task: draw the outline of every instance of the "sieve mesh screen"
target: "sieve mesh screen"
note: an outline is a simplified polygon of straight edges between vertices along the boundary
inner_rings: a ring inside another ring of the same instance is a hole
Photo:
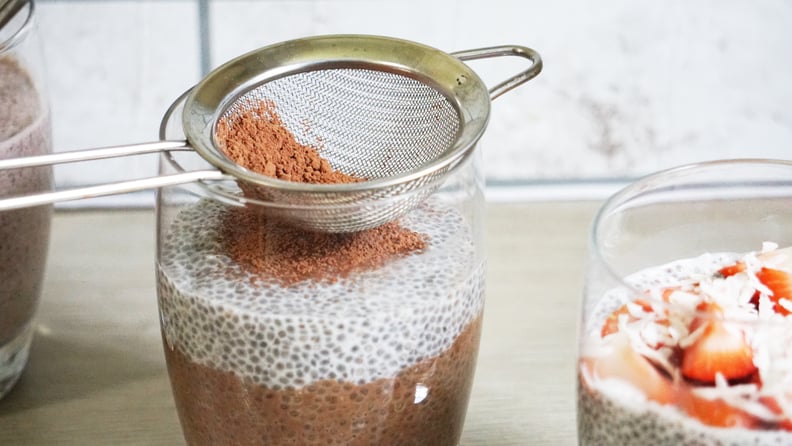
[[[335,169],[350,175],[370,179],[394,176],[425,166],[438,158],[452,148],[461,124],[457,110],[449,99],[428,84],[404,75],[383,71],[343,68],[339,69],[323,69],[293,74],[267,82],[252,89],[232,103],[224,112],[221,120],[239,112],[250,104],[266,100],[271,100],[284,124],[300,143],[314,147]]]

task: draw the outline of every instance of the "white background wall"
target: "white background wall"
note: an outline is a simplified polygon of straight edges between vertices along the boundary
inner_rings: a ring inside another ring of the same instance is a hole
[[[323,33],[374,33],[416,40],[448,51],[511,43],[530,46],[542,53],[546,69],[537,79],[495,101],[490,127],[482,145],[489,179],[493,185],[527,185],[536,188],[567,185],[570,196],[586,196],[592,184],[624,180],[678,164],[717,158],[754,157],[790,158],[792,140],[792,2],[781,0],[744,1],[740,0],[603,0],[599,1],[471,0],[194,0],[126,1],[40,0],[39,23],[48,66],[56,151],[152,140],[156,136],[160,118],[171,101],[200,78],[203,71],[248,50],[282,40]],[[61,187],[156,174],[155,156],[58,167],[55,177]],[[490,85],[523,67],[520,61],[477,61],[472,65]]]

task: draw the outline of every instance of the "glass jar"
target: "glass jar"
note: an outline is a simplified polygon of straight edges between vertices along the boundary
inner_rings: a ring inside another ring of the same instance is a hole
[[[40,295],[46,261],[50,230],[51,205],[32,208],[0,212],[0,281],[3,285],[0,291],[0,397],[6,394],[14,385],[25,367],[34,330],[33,323]],[[0,32],[0,109],[2,113],[0,120],[0,159],[46,154],[51,152],[51,129],[41,50],[35,26],[34,2],[26,4]],[[49,167],[0,171],[0,198],[47,190],[52,188],[52,173]]]
[[[605,203],[595,220],[591,239],[580,334],[578,402],[578,429],[580,445],[711,445],[736,444],[767,445],[792,444],[792,314],[792,162],[769,160],[728,160],[684,166],[648,176],[616,194]]]
[[[236,183],[197,183],[160,189],[157,201],[158,236],[157,269],[158,296],[163,340],[172,388],[185,438],[190,445],[287,444],[314,445],[402,444],[455,445],[459,443],[475,367],[482,320],[485,269],[482,228],[483,180],[477,151],[455,167],[442,187],[393,225],[353,234],[319,234],[297,230],[268,216],[269,203],[241,197]],[[207,167],[205,160],[191,152],[173,152],[162,155],[159,172],[163,175]],[[160,138],[181,138],[181,100],[177,104],[164,118]],[[391,243],[388,237],[422,241],[420,247],[400,255],[382,257],[378,249]]]

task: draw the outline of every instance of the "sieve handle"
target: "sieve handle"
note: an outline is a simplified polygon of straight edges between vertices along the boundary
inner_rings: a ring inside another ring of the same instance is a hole
[[[125,193],[187,183],[202,180],[217,180],[227,178],[220,170],[206,170],[174,174],[65,190],[4,198],[0,198],[0,211],[24,208],[73,200]],[[64,152],[28,157],[0,160],[0,170],[48,166],[57,164],[153,153],[186,150],[192,150],[187,141],[177,140],[107,147],[87,150]]]
[[[541,72],[543,65],[540,55],[532,49],[524,46],[507,45],[467,50],[452,53],[450,54],[463,61],[489,58],[507,56],[516,56],[525,58],[532,61],[531,66],[527,69],[489,89],[490,99],[492,100],[524,83],[533,78]]]
[[[10,210],[50,204],[58,202],[118,194],[182,184],[203,180],[220,180],[228,177],[219,170],[208,170],[206,171],[195,171],[134,180],[125,181],[94,186],[50,192],[0,199],[0,211]]]
[[[22,8],[28,0],[0,0],[0,29],[1,29],[10,22],[13,18]]]
[[[61,152],[43,155],[0,160],[0,170],[34,167],[65,163],[93,160],[152,153],[180,150],[192,150],[186,141],[162,141],[158,142],[116,146],[76,151]]]

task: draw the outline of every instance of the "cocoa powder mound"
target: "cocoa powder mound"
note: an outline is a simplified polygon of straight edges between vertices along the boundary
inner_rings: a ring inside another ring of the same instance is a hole
[[[355,233],[334,234],[305,231],[278,220],[272,219],[254,209],[238,207],[225,215],[222,232],[226,250],[234,260],[253,273],[262,277],[272,279],[286,286],[306,280],[333,282],[354,272],[375,269],[382,266],[389,260],[423,250],[426,245],[425,237],[393,222],[371,229]]]
[[[390,260],[424,250],[427,244],[426,237],[403,227],[396,221],[375,228],[354,233],[335,234],[313,232],[297,228],[285,221],[267,216],[264,209],[254,206],[242,208],[230,208],[223,218],[222,239],[225,248],[231,258],[248,270],[262,278],[274,280],[286,286],[307,280],[334,282],[357,271],[374,269],[382,266]],[[240,165],[261,174],[289,181],[326,184],[359,182],[366,180],[333,170],[328,161],[321,157],[317,149],[299,143],[279,118],[271,101],[261,101],[219,121],[216,136],[224,153]]]
[[[282,180],[317,184],[348,183],[364,181],[364,179],[355,177],[333,170],[329,162],[320,156],[317,149],[298,142],[292,133],[288,130],[275,110],[275,104],[271,101],[250,102],[245,110],[219,120],[216,135],[221,150],[232,160],[242,166],[255,172]]]

